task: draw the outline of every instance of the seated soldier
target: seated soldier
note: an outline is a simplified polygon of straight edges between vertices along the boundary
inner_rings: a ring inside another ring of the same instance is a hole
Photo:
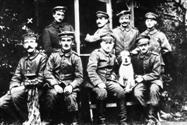
[[[137,40],[137,45],[139,49],[140,53],[132,58],[132,62],[134,67],[135,76],[135,80],[137,84],[137,85],[134,89],[134,94],[135,96],[141,104],[143,106],[148,110],[147,115],[147,125],[151,125],[157,122],[156,111],[157,113],[157,108],[159,104],[160,98],[159,99],[160,94],[160,90],[163,86],[163,84],[161,78],[161,60],[160,55],[156,53],[149,50],[150,46],[149,41],[150,41],[150,37],[149,36],[145,36],[141,35]]]
[[[101,39],[100,48],[95,50],[91,53],[87,67],[88,76],[90,80],[91,81],[90,86],[92,86],[92,91],[96,94],[98,118],[98,123],[99,125],[103,125],[107,124],[105,122],[104,109],[105,107],[104,102],[107,97],[108,92],[110,92],[114,94],[117,99],[118,102],[117,102],[119,109],[119,111],[120,125],[126,125],[126,119],[127,121],[126,113],[125,92],[124,90],[117,81],[116,79],[116,75],[114,71],[114,68],[116,60],[115,55],[112,53],[115,42],[114,36],[110,33],[101,36]]]
[[[78,106],[77,101],[77,92],[81,83],[83,82],[83,71],[81,58],[79,56],[76,52],[72,51],[72,46],[74,39],[74,32],[68,31],[63,31],[63,32],[59,34],[60,39],[61,51],[54,53],[51,54],[46,65],[46,70],[45,68],[44,75],[46,80],[49,84],[50,88],[47,90],[46,99],[46,106],[48,113],[48,121],[49,119],[53,120],[47,122],[53,123],[55,118],[51,116],[53,116],[59,112],[58,104],[60,104],[56,102],[61,102],[61,103],[60,107],[63,108],[67,109],[70,115],[71,119],[71,125],[76,125],[78,124],[77,117]],[[59,123],[62,124],[64,123]]]
[[[27,113],[26,109],[28,108],[28,118],[26,122],[23,124],[30,125],[36,124],[40,125],[41,123],[39,108],[39,93],[38,88],[39,88],[43,87],[41,86],[43,82],[43,72],[47,60],[47,56],[43,53],[42,53],[37,50],[36,51],[37,44],[36,40],[37,42],[38,35],[33,33],[34,32],[27,32],[29,33],[23,35],[23,46],[27,53],[27,56],[22,57],[19,62],[14,74],[10,82],[10,85],[9,90],[5,95],[0,98],[0,109],[1,113],[12,115],[12,116],[18,120],[26,120]],[[17,117],[20,116],[22,117]]]

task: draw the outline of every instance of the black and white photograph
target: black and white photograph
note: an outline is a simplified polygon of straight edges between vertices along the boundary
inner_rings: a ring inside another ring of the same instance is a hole
[[[0,0],[0,125],[187,125],[187,0]]]

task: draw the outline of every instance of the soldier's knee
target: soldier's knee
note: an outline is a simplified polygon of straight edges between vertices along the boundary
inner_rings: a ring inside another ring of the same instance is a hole
[[[139,90],[134,90],[134,96],[137,98],[139,98],[143,96],[143,92]]]
[[[152,84],[150,87],[150,93],[153,94],[158,94],[160,90],[160,87],[156,84]]]
[[[99,89],[101,90],[96,93],[97,95],[97,100],[105,100],[107,97],[107,93],[106,89]]]
[[[115,94],[118,94],[116,95],[118,99],[123,98],[125,98],[126,93],[125,93],[124,89],[123,91],[119,91]]]

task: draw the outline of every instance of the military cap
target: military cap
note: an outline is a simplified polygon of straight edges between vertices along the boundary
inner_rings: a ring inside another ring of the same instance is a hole
[[[61,38],[67,37],[74,38],[74,32],[70,31],[63,31],[57,35]]]
[[[32,31],[28,31],[28,32],[22,35],[23,40],[24,39],[28,37],[35,37],[37,40],[39,37],[40,36]]]
[[[106,12],[102,11],[98,11],[97,10],[96,15],[98,18],[102,17],[109,18],[109,16]]]
[[[116,16],[120,16],[130,14],[130,10],[123,10],[117,14],[116,15]]]
[[[152,19],[157,20],[158,16],[158,15],[152,12],[149,12],[145,14],[145,18],[148,19]]]
[[[63,6],[55,6],[52,10],[53,13],[57,11],[61,11],[61,12],[65,13],[67,9],[67,7]]]
[[[136,42],[138,46],[140,45],[149,44],[150,37],[146,35],[141,35],[135,40],[138,42]],[[143,40],[143,41],[140,39],[149,39],[147,40]]]
[[[108,40],[115,40],[115,37],[112,32],[109,32],[100,36],[101,40],[105,40],[103,41]]]

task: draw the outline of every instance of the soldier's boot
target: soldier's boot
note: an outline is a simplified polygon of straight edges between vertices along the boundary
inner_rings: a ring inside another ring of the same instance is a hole
[[[148,108],[147,122],[147,125],[157,125],[158,119],[157,118],[156,111],[156,107],[151,105],[149,105]]]
[[[106,119],[104,114],[105,112],[105,105],[104,101],[99,101],[97,104],[97,111],[98,115],[97,113],[98,117],[97,116],[98,120],[97,118],[98,125],[106,125]]]
[[[71,114],[72,119],[71,120],[71,124],[69,125],[78,125],[78,112],[76,111],[72,111]]]
[[[119,125],[127,125],[127,114],[126,107],[126,103],[125,99],[121,98],[123,99],[119,99],[117,105],[118,103],[119,115]]]

